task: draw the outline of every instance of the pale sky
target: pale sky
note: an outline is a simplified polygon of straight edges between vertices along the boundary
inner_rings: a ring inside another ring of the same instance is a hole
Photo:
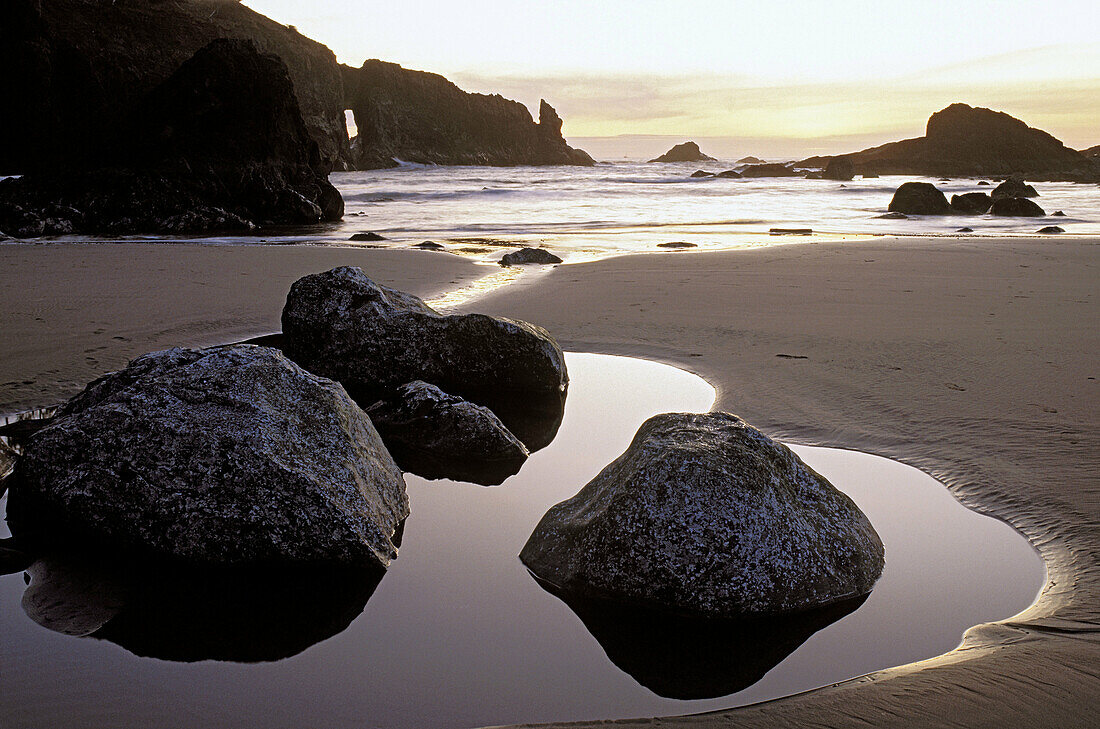
[[[1076,148],[1100,143],[1100,0],[998,0],[756,1],[560,0],[540,3],[520,0],[365,2],[361,0],[245,0],[245,4],[331,47],[340,61],[355,66],[372,57],[442,74],[469,91],[503,94],[537,110],[538,100],[545,97],[564,117],[566,138],[657,136],[656,147],[666,146],[667,137],[752,141],[763,155],[838,152],[922,133],[927,116],[955,100],[1005,111],[1051,133]]]

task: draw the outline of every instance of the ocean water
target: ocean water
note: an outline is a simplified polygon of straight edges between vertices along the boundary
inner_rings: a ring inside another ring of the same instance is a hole
[[[361,245],[404,248],[430,239],[453,253],[487,261],[499,260],[502,250],[527,245],[550,248],[570,263],[626,253],[663,251],[658,244],[686,242],[705,250],[766,246],[805,240],[802,236],[770,236],[771,228],[811,228],[816,236],[838,239],[881,235],[922,236],[956,236],[960,227],[971,227],[977,236],[1029,235],[1050,224],[1064,228],[1064,236],[1100,234],[1100,186],[1094,184],[1033,183],[1040,195],[1036,200],[1049,215],[1044,218],[1007,218],[982,215],[914,216],[906,220],[882,219],[895,189],[907,180],[933,181],[946,195],[993,190],[976,179],[945,180],[895,176],[841,182],[800,178],[694,179],[689,175],[698,168],[713,172],[739,167],[732,160],[708,163],[655,164],[642,162],[601,163],[593,167],[443,167],[410,164],[388,170],[332,173],[331,179],[345,198],[346,214],[340,223],[289,229],[270,228],[248,236],[217,236],[198,239],[210,243],[288,243],[347,244],[354,233],[376,232],[386,239]],[[142,240],[173,240],[162,236],[144,236]],[[59,240],[87,240],[71,236]]]

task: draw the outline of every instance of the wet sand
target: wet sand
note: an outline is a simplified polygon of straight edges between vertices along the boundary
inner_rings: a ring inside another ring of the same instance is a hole
[[[526,319],[548,328],[568,350],[634,355],[665,361],[699,373],[720,389],[718,407],[737,413],[774,436],[801,443],[859,449],[915,465],[947,484],[964,504],[1012,523],[1039,549],[1048,567],[1048,584],[1032,608],[1006,621],[974,627],[952,653],[792,697],[727,712],[675,719],[614,722],[614,726],[1092,726],[1100,706],[1100,401],[1098,243],[1096,239],[878,239],[861,242],[807,243],[758,250],[632,256],[562,267],[471,303],[463,308]],[[416,251],[129,244],[105,246],[0,246],[0,332],[0,412],[52,403],[79,390],[86,381],[150,349],[230,341],[276,329],[288,284],[302,274],[349,262],[381,281],[427,296],[469,280],[486,270],[450,256]]]

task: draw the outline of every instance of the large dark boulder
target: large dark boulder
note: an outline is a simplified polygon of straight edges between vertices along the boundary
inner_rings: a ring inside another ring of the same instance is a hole
[[[6,0],[0,4],[0,94],[5,112],[0,117],[0,174],[24,174],[87,165],[89,156],[96,157],[104,145],[104,140],[143,105],[145,97],[205,45],[220,37],[251,40],[261,53],[277,55],[287,67],[299,109],[310,138],[318,145],[325,169],[346,164],[348,148],[340,70],[333,52],[323,45],[238,3],[224,0],[190,0],[183,2],[72,0]]]
[[[346,266],[301,278],[291,286],[282,314],[285,353],[306,369],[342,382],[355,399],[368,405],[404,383],[420,379],[450,393],[493,408],[496,397],[517,396],[533,400],[541,396],[560,399],[568,381],[563,352],[546,331],[528,323],[478,314],[440,315],[417,297],[375,284],[359,268]]]
[[[987,212],[992,204],[992,200],[991,196],[985,193],[975,192],[958,195],[953,195],[950,202],[951,209],[958,213],[967,214],[983,214]]]
[[[656,415],[642,425],[628,449],[572,498],[549,509],[521,552],[521,560],[538,577],[566,593],[603,598],[685,614],[722,618],[801,611],[841,602],[870,592],[884,565],[882,542],[866,517],[850,499],[809,468],[786,447],[771,440],[735,416],[724,413]]]
[[[392,537],[409,510],[403,477],[368,418],[338,383],[307,373],[275,350],[251,345],[232,345],[201,350],[173,349],[144,355],[122,370],[98,379],[60,408],[56,419],[29,438],[12,478],[7,515],[13,534],[23,542],[46,543],[78,533],[110,544],[170,557],[185,563],[215,566],[274,563],[342,563],[385,567],[397,555]]]
[[[512,166],[521,165],[593,165],[594,161],[586,152],[569,147],[561,134],[562,120],[546,100],[540,101],[539,120],[536,124],[526,106],[498,95],[467,93],[439,74],[406,69],[396,64],[369,59],[358,69],[341,66],[346,107],[352,110],[359,135],[352,141],[353,166],[359,170],[397,166],[394,159],[427,164]]]
[[[308,224],[341,218],[344,204],[339,193],[328,181],[326,167],[303,122],[285,64],[277,56],[261,54],[250,41],[218,39],[205,46],[144,98],[140,107],[103,138],[100,157],[84,167],[62,171],[34,173],[0,183],[0,228],[22,237],[62,234],[207,233],[223,230],[244,230],[268,224]]]
[[[715,158],[708,156],[701,151],[697,143],[689,141],[681,144],[675,145],[665,153],[656,158],[649,160],[650,163],[661,162],[682,162],[713,161]]]
[[[917,182],[908,182],[902,184],[895,192],[888,207],[888,212],[899,212],[905,214],[941,215],[951,213],[951,208],[944,194],[931,183]]]
[[[855,175],[855,169],[851,159],[845,155],[831,159],[822,173],[822,178],[825,179],[841,181],[848,181],[853,179]]]
[[[741,170],[742,177],[789,177],[802,176],[801,172],[795,170],[793,166],[783,163],[765,163],[761,164],[749,165]]]
[[[1045,216],[1044,210],[1036,203],[1026,198],[1018,197],[1011,198],[1007,197],[1003,197],[993,200],[990,211],[993,215],[1002,216],[1027,217],[1041,217]]]
[[[1009,198],[1015,197],[1024,198],[1037,197],[1040,195],[1033,186],[1028,184],[1023,180],[1019,178],[1010,178],[1001,183],[994,188],[991,193],[992,199]]]
[[[1100,166],[1084,155],[1067,147],[1052,136],[1004,113],[956,103],[934,114],[928,119],[925,136],[886,144],[846,155],[860,174],[895,174],[933,176],[985,176],[1023,174],[1038,175],[1045,179],[1100,179]],[[797,163],[801,167],[824,167],[833,157],[812,157]]]
[[[491,410],[446,393],[432,385],[419,380],[398,387],[391,395],[365,409],[400,469],[431,479],[444,478],[494,486],[520,470],[528,455],[526,447],[503,424]]]

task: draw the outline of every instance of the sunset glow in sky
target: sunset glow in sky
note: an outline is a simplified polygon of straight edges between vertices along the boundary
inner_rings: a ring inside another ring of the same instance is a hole
[[[954,101],[1006,111],[1078,148],[1100,143],[1100,1],[1088,0],[1037,2],[1023,0],[830,2],[805,0],[788,2],[564,0],[548,3],[508,0],[382,3],[357,0],[244,0],[247,5],[331,47],[341,62],[359,66],[366,58],[379,58],[411,68],[441,73],[468,91],[503,94],[535,109],[544,97],[563,115],[567,138],[657,135],[754,141],[764,154],[835,152],[921,134],[928,115]]]

